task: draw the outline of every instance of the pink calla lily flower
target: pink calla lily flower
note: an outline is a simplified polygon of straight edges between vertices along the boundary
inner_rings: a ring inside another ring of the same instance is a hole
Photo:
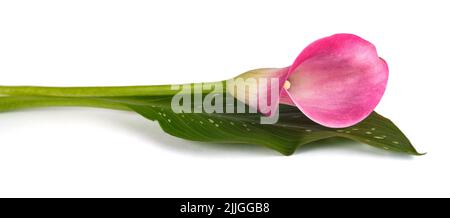
[[[261,69],[242,74],[241,76],[250,77],[258,74],[265,77],[274,77],[279,79],[280,96],[268,96],[277,98],[275,102],[296,106],[307,116],[312,120],[324,126],[334,128],[341,128],[351,126],[361,121],[371,113],[380,101],[385,91],[388,78],[388,67],[386,62],[378,56],[375,46],[369,42],[355,35],[349,34],[336,34],[316,41],[305,48],[290,67],[278,69]],[[258,98],[265,97],[268,95],[258,93]]]

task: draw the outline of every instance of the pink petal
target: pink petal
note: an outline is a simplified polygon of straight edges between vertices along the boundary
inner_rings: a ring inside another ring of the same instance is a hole
[[[384,93],[387,84],[388,76],[388,67],[385,61],[378,57],[376,49],[371,43],[357,36],[349,34],[337,34],[332,36],[320,39],[314,42],[304,49],[289,69],[288,74],[288,80],[291,84],[290,88],[286,91],[290,99],[286,97],[286,92],[281,92],[280,102],[287,104],[294,104],[307,116],[314,121],[324,126],[336,128],[347,127],[355,124],[361,121],[371,113],[379,102]]]

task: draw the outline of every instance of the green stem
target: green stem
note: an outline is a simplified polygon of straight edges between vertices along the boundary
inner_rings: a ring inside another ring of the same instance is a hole
[[[131,110],[127,107],[119,102],[108,99],[112,97],[149,96],[170,96],[178,93],[181,89],[173,89],[171,85],[155,85],[153,86],[120,86],[98,87],[54,87],[32,86],[0,86],[0,112],[21,109],[41,107],[68,106],[94,107],[121,110]],[[211,86],[220,85],[224,86],[224,82],[213,82],[209,83],[188,84],[192,87],[196,85],[207,85]]]
[[[161,96],[174,95],[180,91],[176,89],[172,89],[172,85],[155,85],[151,86],[119,86],[97,87],[55,87],[33,86],[0,86],[0,95],[13,96],[46,96],[69,97],[101,97],[124,96]],[[211,83],[202,83],[209,85],[223,85],[223,82],[213,82]],[[192,86],[195,84],[189,84]]]
[[[21,109],[44,107],[69,106],[90,107],[103,108],[119,110],[130,110],[129,108],[122,104],[104,99],[96,98],[74,97],[65,97],[43,96],[9,96],[5,97],[0,97],[0,112],[16,110]]]
[[[6,95],[17,96],[47,96],[70,97],[100,97],[121,96],[162,95],[167,95],[174,94],[175,90],[171,90],[171,85],[158,85],[156,86],[129,86],[107,87],[54,87],[32,86],[0,86],[0,94]]]

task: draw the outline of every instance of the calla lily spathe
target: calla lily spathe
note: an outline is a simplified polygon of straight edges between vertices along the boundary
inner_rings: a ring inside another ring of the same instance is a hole
[[[324,126],[335,128],[341,128],[351,126],[361,121],[371,113],[380,101],[385,91],[388,79],[388,67],[386,62],[378,56],[375,46],[362,38],[352,34],[337,34],[317,40],[303,50],[290,67],[275,69],[260,69],[247,72],[237,77],[264,77],[277,78],[279,82],[280,96],[272,96],[257,92],[258,98],[275,98],[276,102],[296,106],[307,116],[312,120]]]

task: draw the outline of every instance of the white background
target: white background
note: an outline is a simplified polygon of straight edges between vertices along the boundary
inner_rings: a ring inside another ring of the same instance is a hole
[[[78,0],[74,1],[17,1],[0,1],[0,85],[90,86],[99,85],[141,85],[211,81],[227,79],[247,70],[262,67],[282,67],[290,65],[301,50],[313,40],[336,33],[354,33],[374,43],[382,57],[390,64],[390,78],[387,91],[376,111],[393,120],[410,139],[419,151],[429,153],[424,156],[416,157],[394,154],[356,143],[347,145],[308,147],[286,157],[264,147],[227,145],[190,142],[167,135],[157,125],[133,113],[84,108],[56,108],[0,113],[0,197],[391,197],[450,196],[450,151],[448,127],[449,91],[449,38],[448,23],[450,17],[448,1],[261,1],[213,1],[209,0],[119,1]]]

